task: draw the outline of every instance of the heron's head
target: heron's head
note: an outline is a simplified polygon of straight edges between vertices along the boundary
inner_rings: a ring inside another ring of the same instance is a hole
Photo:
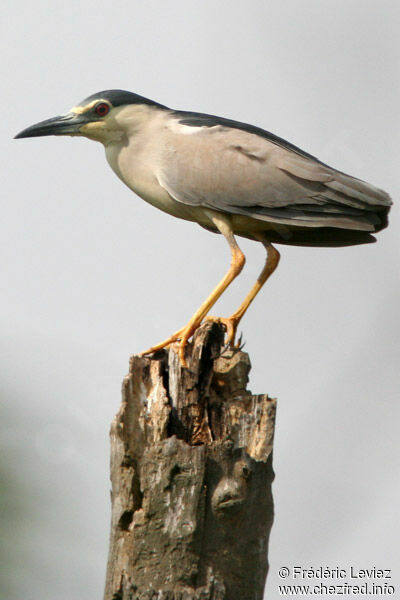
[[[83,136],[106,144],[110,142],[121,138],[132,120],[138,119],[151,107],[165,109],[163,105],[133,93],[121,90],[105,90],[90,96],[66,113],[40,122],[25,129],[16,135],[15,138],[22,138],[54,135]]]

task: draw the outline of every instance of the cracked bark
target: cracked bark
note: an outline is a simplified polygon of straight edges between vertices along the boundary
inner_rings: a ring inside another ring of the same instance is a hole
[[[112,521],[105,593],[104,600],[261,600],[268,568],[268,539],[273,520],[273,506],[271,486],[273,478],[272,455],[276,402],[266,395],[252,395],[246,388],[250,366],[248,355],[241,351],[221,353],[224,331],[222,324],[208,322],[199,329],[188,351],[189,369],[183,369],[174,350],[160,352],[150,358],[132,356],[129,374],[124,380],[122,405],[111,426]]]

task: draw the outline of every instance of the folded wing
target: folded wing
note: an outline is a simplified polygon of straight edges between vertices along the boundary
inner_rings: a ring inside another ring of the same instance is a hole
[[[175,124],[167,151],[168,155],[163,163],[169,167],[159,172],[158,177],[160,183],[174,199],[186,204],[207,207],[223,212],[243,215],[267,222],[305,228],[334,228],[368,232],[375,232],[387,226],[387,214],[392,201],[387,193],[367,183],[329,167],[308,154],[265,131],[249,126],[249,132],[241,122],[239,128],[232,126],[235,122],[215,118],[210,124],[186,125],[182,119],[178,128]]]

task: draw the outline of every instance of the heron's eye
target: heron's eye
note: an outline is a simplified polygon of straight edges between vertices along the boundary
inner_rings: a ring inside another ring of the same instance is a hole
[[[110,107],[107,103],[100,103],[95,106],[95,112],[97,115],[102,117],[108,114]]]

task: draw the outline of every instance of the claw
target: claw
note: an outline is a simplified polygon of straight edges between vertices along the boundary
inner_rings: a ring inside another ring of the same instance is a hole
[[[246,341],[242,341],[242,334],[240,334],[238,341],[234,344],[232,345],[229,341],[224,345],[220,354],[222,356],[226,351],[230,350],[234,352],[238,352],[242,350],[246,343]]]
[[[230,344],[228,343],[226,343],[223,347],[222,352],[221,350],[221,355],[222,355],[231,348]]]
[[[245,344],[246,346],[246,341],[242,341],[242,334],[243,336],[242,332],[240,335],[237,343],[236,346],[239,352],[240,351],[244,348]]]
[[[235,344],[235,347],[239,349],[241,349],[242,345],[242,334],[243,336],[242,332],[241,332],[237,341]]]

